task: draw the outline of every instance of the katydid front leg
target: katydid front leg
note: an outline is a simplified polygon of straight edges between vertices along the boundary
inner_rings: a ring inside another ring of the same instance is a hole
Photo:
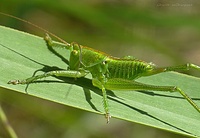
[[[70,50],[71,52],[72,48],[71,44],[64,42],[66,43],[62,42],[65,44],[60,44],[53,42],[50,36],[46,33],[45,37],[44,38],[45,41],[48,46],[54,47],[58,47]]]

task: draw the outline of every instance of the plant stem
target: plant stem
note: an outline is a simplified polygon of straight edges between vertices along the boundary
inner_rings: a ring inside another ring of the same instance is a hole
[[[8,120],[2,108],[1,103],[0,105],[0,119],[1,119],[3,123],[5,128],[8,132],[11,137],[12,138],[18,138],[18,137],[15,132],[14,130],[8,121]]]

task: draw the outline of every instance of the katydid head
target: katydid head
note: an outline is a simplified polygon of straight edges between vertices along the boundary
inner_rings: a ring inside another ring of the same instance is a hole
[[[70,57],[69,62],[70,60],[69,65],[70,69],[75,69],[76,71],[79,67],[80,69],[81,63],[81,58],[80,60],[81,56],[81,46],[78,44],[74,42],[70,44],[70,45],[72,49],[71,50]]]

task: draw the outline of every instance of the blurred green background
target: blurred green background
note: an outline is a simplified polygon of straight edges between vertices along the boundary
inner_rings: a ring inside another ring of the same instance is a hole
[[[181,64],[191,62],[200,65],[200,15],[200,2],[196,0],[136,0],[132,2],[131,0],[72,0],[59,0],[55,1],[35,0],[8,0],[1,0],[0,11],[6,13],[22,18],[40,26],[52,32],[68,42],[76,42],[110,54],[114,56],[121,57],[126,55],[130,55],[142,60],[155,63],[160,66],[165,66]],[[117,137],[152,138],[156,137],[169,138],[183,138],[184,136],[171,133],[146,126],[112,118],[111,122],[107,125],[103,116],[83,111],[33,97],[23,94],[10,92],[3,89],[0,93],[0,101],[5,112],[11,124],[19,137],[24,138],[46,137],[51,138],[57,137],[64,138],[66,137],[75,138],[79,137],[84,138]],[[43,37],[45,33],[40,30],[22,22],[4,16],[0,16],[0,24],[4,25],[28,32]],[[1,123],[0,123],[0,137],[10,137]],[[190,72],[197,76],[196,72]]]

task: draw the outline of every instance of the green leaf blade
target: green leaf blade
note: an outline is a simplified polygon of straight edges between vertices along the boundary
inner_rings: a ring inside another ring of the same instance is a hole
[[[104,112],[102,100],[101,90],[91,85],[91,77],[83,78],[75,80],[74,79],[49,77],[42,80],[37,83],[33,83],[29,85],[8,85],[7,82],[13,79],[25,79],[33,75],[34,73],[39,74],[43,73],[48,70],[52,70],[56,67],[66,69],[67,67],[66,63],[54,54],[49,51],[43,39],[32,35],[4,27],[0,27],[0,49],[1,53],[0,56],[1,70],[0,88],[23,93],[27,93],[34,96],[70,106],[88,111],[103,114]],[[121,119],[146,125],[181,134],[191,136],[200,136],[200,114],[184,99],[183,99],[179,93],[159,92],[118,91],[108,91],[108,100],[110,107],[111,116]],[[191,97],[193,98],[198,105],[200,105],[200,96],[199,92],[200,86],[200,79],[178,73],[170,72],[139,79],[138,81],[149,84],[160,85],[178,86]],[[58,52],[67,59],[69,59],[69,52],[58,48]]]

